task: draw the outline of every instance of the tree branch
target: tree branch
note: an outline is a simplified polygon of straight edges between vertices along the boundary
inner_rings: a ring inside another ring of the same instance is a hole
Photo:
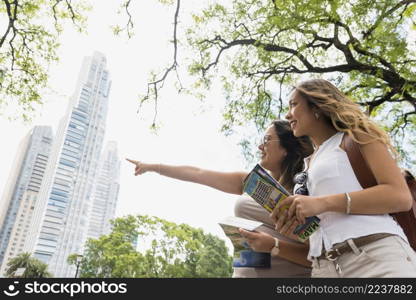
[[[62,1],[65,1],[66,7],[67,9],[70,13],[70,17],[72,21],[73,24],[77,25],[77,14],[74,9],[72,4],[72,0],[55,0],[55,2],[53,6],[52,7],[53,15],[55,22],[55,27],[57,27],[58,23],[57,10],[56,10],[59,5]]]
[[[397,4],[389,10],[379,16],[372,26],[363,34],[363,39],[367,39],[372,33],[379,25],[384,18],[389,17],[397,10],[404,5],[408,6],[411,3],[416,3],[416,0],[403,0]]]
[[[393,65],[382,57],[363,48],[359,42],[354,36],[350,28],[345,24],[337,20],[332,20],[334,25],[334,31],[333,38],[328,38],[320,36],[315,32],[310,30],[297,30],[302,33],[308,33],[312,35],[314,39],[306,45],[306,48],[318,48],[316,47],[328,48],[333,45],[342,52],[348,64],[343,64],[327,67],[320,67],[312,65],[304,55],[297,50],[273,44],[268,44],[255,39],[240,39],[229,42],[217,35],[213,40],[203,40],[202,43],[208,43],[218,45],[220,48],[215,60],[201,69],[204,76],[207,71],[218,63],[223,52],[228,49],[235,46],[255,46],[271,52],[278,52],[290,54],[298,58],[306,69],[300,69],[294,65],[278,67],[283,64],[275,64],[276,67],[247,73],[250,77],[256,74],[274,74],[295,73],[299,74],[306,73],[320,73],[341,72],[345,73],[353,71],[357,71],[374,75],[387,82],[392,89],[393,93],[389,93],[385,95],[386,97],[370,103],[371,111],[376,106],[387,100],[390,97],[400,92],[405,84],[416,84],[416,82],[410,82],[402,77],[393,66]],[[358,53],[364,56],[373,58],[379,61],[385,68],[375,65],[359,62],[354,56],[349,45]],[[344,45],[339,38],[339,31],[340,27],[344,29],[348,35],[349,39]],[[409,103],[415,103],[415,99],[408,94]],[[327,44],[314,44],[317,40],[325,42]],[[329,23],[330,19],[324,19]]]
[[[133,30],[132,32],[134,25],[132,15],[130,11],[130,8],[131,0],[126,0],[120,7],[124,9],[127,16],[127,22],[124,28],[120,29],[119,29],[117,25],[117,30],[115,30],[115,31],[117,35],[119,31],[126,30],[128,38],[131,38],[133,35]]]
[[[406,114],[401,115],[398,115],[395,120],[396,125],[397,124],[400,123],[400,119],[404,120],[403,121],[399,126],[395,125],[391,133],[391,136],[395,137],[398,131],[400,130],[402,131],[402,135],[404,135],[404,131],[406,128],[411,122],[411,121],[407,119],[414,114],[416,117],[416,110],[405,113]]]
[[[296,57],[302,62],[307,69],[301,70],[292,65],[290,68],[277,69],[275,68],[270,71],[260,71],[255,73],[281,74],[285,71],[289,72],[300,73],[298,74],[309,72],[318,73],[341,72],[349,72],[353,70],[370,71],[375,71],[375,67],[359,63],[353,59],[351,63],[327,67],[317,67],[312,65],[301,53],[296,50],[289,48],[271,44],[265,44],[253,39],[245,39],[235,40],[231,42],[227,42],[219,36],[212,40],[206,40],[203,42],[215,43],[215,41],[221,41],[225,46],[220,46],[220,50],[214,62],[210,63],[205,68],[201,68],[203,72],[207,72],[210,68],[218,63],[221,53],[225,50],[235,46],[254,46],[263,48],[265,51],[276,52],[281,52],[291,54]]]
[[[2,47],[11,29],[15,29],[14,25],[14,21],[16,20],[17,3],[19,3],[16,1],[12,3],[15,5],[14,10],[14,15],[12,14],[12,10],[10,1],[8,0],[3,0],[6,6],[6,9],[9,20],[8,25],[6,31],[3,35],[0,41],[0,48]]]
[[[131,0],[127,0],[125,4],[125,9],[126,13],[128,16],[128,20],[126,26],[128,37],[130,38],[132,37],[132,33],[131,30],[133,29],[134,25],[132,20],[132,16],[129,10],[129,6],[131,2]]]
[[[363,103],[367,106],[367,110],[369,114],[370,115],[376,107],[382,104],[387,101],[389,101],[392,97],[398,93],[398,91],[397,90],[393,90],[389,92],[388,93],[381,96],[376,97],[377,100],[372,100],[374,101]],[[360,104],[362,104],[361,102]]]
[[[174,51],[173,56],[173,61],[171,66],[166,69],[162,77],[152,82],[149,82],[146,96],[142,100],[140,104],[139,109],[140,111],[141,106],[150,96],[151,89],[153,89],[154,94],[155,108],[155,112],[152,127],[154,127],[156,122],[157,114],[158,89],[162,87],[169,73],[173,70],[177,71],[177,65],[178,67],[177,58],[177,31],[178,19],[180,7],[180,0],[177,0],[176,11],[175,10],[174,21],[173,44]]]

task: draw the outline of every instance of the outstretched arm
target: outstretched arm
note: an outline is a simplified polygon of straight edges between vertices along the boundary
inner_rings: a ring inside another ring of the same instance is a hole
[[[221,172],[208,170],[190,166],[177,166],[162,164],[149,164],[130,159],[125,159],[135,165],[135,176],[140,175],[146,172],[156,172],[161,175],[185,181],[193,182],[208,186],[227,193],[237,194],[241,195],[243,190],[243,181],[248,174],[245,172]]]

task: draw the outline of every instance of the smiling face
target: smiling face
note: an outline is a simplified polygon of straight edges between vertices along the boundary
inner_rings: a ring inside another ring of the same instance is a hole
[[[289,111],[285,117],[289,122],[294,134],[296,137],[305,136],[310,136],[311,131],[319,125],[319,121],[314,114],[318,112],[312,108],[308,103],[306,99],[296,90],[294,90],[291,95],[289,102]]]
[[[275,129],[274,125],[271,125],[265,132],[264,138],[264,142],[257,147],[261,152],[261,159],[260,164],[266,169],[270,171],[280,170],[281,164],[287,153],[287,152],[281,145]]]

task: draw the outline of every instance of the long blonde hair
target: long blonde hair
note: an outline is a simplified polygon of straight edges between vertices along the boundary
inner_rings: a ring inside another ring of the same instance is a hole
[[[313,79],[300,82],[295,88],[307,101],[312,107],[316,107],[332,125],[337,131],[345,132],[356,142],[360,144],[367,144],[378,141],[386,145],[393,155],[397,157],[397,153],[393,146],[387,133],[383,130],[360,109],[359,105],[355,103],[344,94],[340,90],[327,80],[319,79]],[[357,136],[366,136],[365,142]]]

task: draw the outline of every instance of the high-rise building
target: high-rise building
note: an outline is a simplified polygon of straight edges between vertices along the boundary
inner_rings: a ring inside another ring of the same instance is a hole
[[[13,165],[13,168],[5,187],[0,208],[0,274],[4,275],[9,259],[23,252],[34,210],[38,197],[51,149],[53,135],[51,126],[35,126],[25,137],[19,145]]]
[[[87,235],[89,224],[89,218],[94,199],[94,186],[98,173],[98,165],[103,144],[108,104],[108,100],[111,84],[109,73],[106,67],[106,59],[103,54],[95,52],[93,57],[85,57],[79,76],[77,85],[65,115],[61,121],[54,143],[49,164],[45,175],[47,179],[43,182],[40,192],[40,197],[34,213],[33,221],[31,227],[32,231],[25,246],[28,251],[33,252],[35,257],[48,264],[48,270],[56,277],[74,277],[75,267],[67,264],[67,257],[74,253],[81,253]]]
[[[98,238],[102,235],[110,233],[111,229],[111,225],[109,221],[114,218],[115,214],[118,196],[119,188],[120,164],[120,160],[118,156],[117,145],[115,141],[108,142],[102,155],[101,156],[97,181],[95,186],[93,203],[89,220],[89,228],[87,238]]]

